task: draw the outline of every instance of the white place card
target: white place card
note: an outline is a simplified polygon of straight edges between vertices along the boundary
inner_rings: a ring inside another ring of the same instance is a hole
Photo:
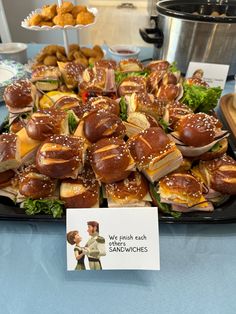
[[[107,208],[73,209],[67,209],[66,220],[67,256],[67,270],[117,270],[121,269],[146,270],[160,270],[159,238],[158,217],[158,210],[154,207],[136,207],[134,208]]]
[[[203,80],[207,82],[208,83],[210,87],[221,87],[223,90],[224,88],[227,77],[229,68],[229,65],[219,64],[210,63],[190,62],[188,68],[186,75],[186,78],[192,77],[193,73],[197,70],[199,69],[203,70],[204,74],[203,75]]]

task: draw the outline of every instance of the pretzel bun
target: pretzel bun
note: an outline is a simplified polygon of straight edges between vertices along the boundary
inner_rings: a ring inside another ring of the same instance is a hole
[[[95,173],[98,180],[105,183],[113,183],[126,178],[134,167],[134,163],[130,155],[130,153],[125,142],[121,139],[117,138],[108,138],[100,140],[96,143],[92,145],[90,153],[90,159],[92,167]]]
[[[84,134],[86,138],[89,142],[94,143],[103,138],[112,137],[123,137],[125,134],[125,127],[123,124],[121,119],[116,115],[109,112],[107,112],[103,110],[99,110],[97,111],[93,111],[83,118],[83,123],[84,121],[83,128]]]
[[[78,137],[62,135],[52,135],[43,142],[39,148],[37,152],[36,159],[36,166],[40,173],[44,174],[52,178],[58,178],[62,179],[67,178],[77,178],[78,174],[82,171],[84,160],[85,151],[86,147],[82,138]]]
[[[25,171],[21,174],[19,182],[19,190],[20,194],[24,195],[24,196],[36,199],[46,198],[51,196],[54,194],[56,187],[56,181],[47,176],[43,174],[39,173],[35,166],[29,166],[29,167],[25,169]]]
[[[116,101],[108,97],[104,96],[100,96],[96,97],[92,97],[87,101],[86,106],[86,110],[89,111],[102,109],[118,116],[120,112],[120,110],[119,103]]]
[[[55,109],[51,109],[47,110],[40,110],[36,112],[33,113],[30,118],[26,125],[26,131],[29,137],[36,140],[41,141],[45,140],[47,138],[51,135],[55,134],[59,134],[68,133],[66,130],[65,121],[67,117],[67,114],[63,111]]]
[[[32,89],[32,83],[28,80],[18,80],[13,83],[7,86],[4,91],[3,97],[5,102],[8,107],[17,109],[24,108],[28,106],[33,102]]]
[[[133,76],[135,77],[128,77],[123,80],[120,84],[118,90],[119,95],[121,96],[130,95],[133,93],[141,92],[145,92],[146,90],[146,80],[142,77],[137,77]]]

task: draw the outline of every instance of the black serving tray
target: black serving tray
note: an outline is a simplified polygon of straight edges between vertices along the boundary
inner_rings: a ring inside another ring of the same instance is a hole
[[[170,215],[162,214],[164,213],[159,212],[159,221],[162,223],[173,223],[177,224],[186,223],[204,223],[208,224],[217,223],[236,223],[236,196],[231,196],[225,203],[215,208],[213,212],[202,212],[198,211],[189,213],[183,213],[180,218],[175,218]],[[27,215],[24,210],[12,202],[9,198],[0,196],[0,220],[24,221],[45,222],[60,222],[65,223],[65,215],[60,218],[53,218],[52,216],[44,214],[31,215]],[[231,145],[230,147],[231,142],[229,142],[229,149],[228,154],[233,156],[233,151]],[[0,133],[2,133],[4,122],[0,126]]]

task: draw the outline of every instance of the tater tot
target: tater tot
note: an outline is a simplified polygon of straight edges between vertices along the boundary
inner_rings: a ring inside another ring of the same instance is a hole
[[[57,50],[56,55],[58,61],[66,62],[67,61],[67,57],[59,51],[58,52]]]
[[[50,21],[44,21],[40,22],[39,26],[46,26],[50,27],[54,26],[54,23]]]
[[[75,25],[75,21],[72,15],[73,14],[67,13],[63,14],[59,14],[57,15],[53,18],[53,22],[57,25],[63,26],[68,25]]]
[[[73,16],[76,20],[77,15],[81,12],[87,12],[87,7],[85,6],[79,5],[78,5],[74,6],[74,7],[71,13],[72,13]]]
[[[33,14],[30,19],[29,21],[29,25],[32,26],[37,26],[41,23],[42,19],[42,18],[41,14],[35,13],[37,14]]]
[[[82,46],[81,51],[84,55],[84,56],[88,58],[92,57],[96,57],[96,52],[92,49],[84,47],[83,48]]]
[[[57,66],[57,57],[55,56],[47,56],[44,60],[44,65],[51,66]]]
[[[73,5],[71,2],[66,2],[68,1],[64,2],[63,3],[61,6],[57,7],[57,13],[60,14],[70,13],[72,10],[74,6]]]
[[[96,52],[97,57],[103,58],[104,57],[104,53],[102,49],[99,45],[95,45],[92,49]]]
[[[57,9],[56,11],[57,5],[55,4],[51,5],[45,5],[43,6],[41,14],[44,20],[47,21],[51,20],[57,13]]]
[[[80,12],[77,16],[76,20],[76,24],[80,24],[85,25],[93,23],[95,18],[93,14],[94,13],[92,13],[88,11],[89,12]]]

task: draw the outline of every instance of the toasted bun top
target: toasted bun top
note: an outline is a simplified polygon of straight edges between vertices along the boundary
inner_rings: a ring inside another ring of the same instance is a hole
[[[23,173],[21,173],[19,183],[19,191],[22,195],[35,199],[45,198],[53,195],[55,191],[56,185],[56,181],[43,174],[39,173],[35,166],[30,166],[25,169]]]
[[[78,118],[82,118],[86,109],[85,110],[85,106],[82,103],[77,97],[67,96],[63,96],[56,101],[53,107],[54,108],[66,111],[71,110],[75,113]]]
[[[119,103],[116,101],[108,97],[104,96],[100,96],[96,97],[92,97],[87,101],[86,106],[86,110],[89,111],[103,109],[117,115],[119,115],[120,111]]]
[[[98,182],[95,178],[92,170],[85,170],[78,178],[74,180],[70,179],[63,180],[60,187],[60,198],[64,201],[67,208],[89,208],[100,202],[99,201],[99,186]]]
[[[148,192],[148,185],[146,179],[138,172],[134,171],[125,179],[115,183],[105,185],[107,197],[109,198],[109,197],[121,203],[125,202],[126,204],[130,201],[141,201],[145,197]]]
[[[146,90],[146,80],[142,77],[126,77],[120,84],[118,90],[120,96],[129,95],[133,93],[141,92],[145,92]]]
[[[143,70],[143,66],[141,62],[137,59],[133,58],[128,58],[130,59],[125,59],[120,61],[118,65],[119,72],[120,71],[141,71]]]
[[[157,97],[162,99],[166,99],[170,101],[172,101],[178,98],[178,97],[182,91],[182,86],[178,84],[176,85],[172,84],[168,84],[166,85],[161,85],[156,94]]]
[[[74,78],[72,79],[78,82],[82,79],[82,75],[85,68],[82,64],[78,63],[71,61],[73,62],[58,62],[58,64],[59,68],[63,75],[64,76],[66,76],[66,79],[69,79]]]
[[[173,194],[181,194],[190,196],[193,198],[198,198],[202,195],[202,190],[200,182],[190,174],[186,173],[174,173],[166,176],[159,181],[159,186],[163,189],[170,192],[173,192]]]
[[[4,91],[4,95],[3,96],[7,106],[14,108],[23,108],[29,105],[33,100],[31,93],[32,83],[28,80],[18,80],[13,83],[7,86]]]
[[[117,66],[117,64],[115,60],[110,59],[106,60],[102,59],[97,61],[94,63],[94,66],[98,68],[99,67],[101,67],[107,69],[111,69],[116,70]]]
[[[204,146],[211,143],[214,139],[216,130],[216,119],[204,113],[197,113],[195,114],[189,114],[180,119],[176,126],[176,130],[179,134],[180,140],[187,145],[197,147]]]
[[[51,79],[55,79],[55,80],[59,79],[60,75],[60,72],[58,68],[53,66],[50,66],[42,65],[35,68],[32,73],[32,80],[33,82],[41,79],[49,80]]]
[[[49,137],[51,135],[56,134],[60,134],[62,129],[62,123],[65,119],[67,115],[64,111],[56,109],[50,109],[48,110],[40,110],[32,114],[31,117],[27,123],[26,127],[26,131],[29,137],[30,137],[36,140],[42,141]]]
[[[145,67],[148,69],[152,71],[160,71],[167,70],[169,68],[170,64],[168,61],[162,60],[154,60],[156,61],[152,61]]]
[[[1,172],[0,177],[0,188],[2,188],[9,185],[10,183],[11,185],[11,180],[14,178],[16,173],[12,170],[5,170],[7,171]]]
[[[8,133],[4,133],[0,135],[0,162],[2,162],[16,158],[17,150],[17,139],[18,139],[16,134]]]
[[[158,157],[164,154],[174,145],[164,131],[159,127],[152,127],[141,132],[137,135],[131,138],[128,142],[128,146],[130,150],[131,154],[135,161],[139,163],[140,166],[144,166],[150,162],[153,158]]]
[[[210,177],[210,185],[213,189],[222,193],[223,194],[236,195],[236,159],[235,161],[232,157],[225,155],[223,157],[217,158],[213,160],[205,161],[201,161],[199,165],[200,172],[205,176]]]
[[[165,69],[164,71],[154,71],[149,74],[147,78],[147,86],[148,92],[152,93],[158,90],[159,86],[159,82],[163,79],[165,73],[166,73]]]
[[[193,112],[188,106],[180,102],[175,101],[168,103],[167,107],[169,119],[169,123],[171,126],[175,126],[178,121],[184,116],[188,114],[192,114]]]
[[[52,135],[43,142],[39,148],[37,152],[36,159],[36,166],[40,173],[47,175],[53,178],[65,178],[70,177],[74,178],[76,174],[76,170],[81,169],[84,157],[84,151],[85,149],[84,140],[80,137],[61,135]]]
[[[94,143],[103,138],[112,137],[124,137],[125,133],[125,127],[123,124],[121,119],[116,115],[106,111],[102,110],[97,110],[99,111],[93,111],[83,118],[84,123],[83,128],[85,137],[86,137],[89,142]]]
[[[107,183],[111,183],[116,182],[125,178],[130,174],[130,168],[132,160],[128,149],[125,142],[121,139],[117,138],[106,138],[100,140],[96,143],[92,145],[90,153],[90,161],[93,169],[98,179],[102,182]]]

